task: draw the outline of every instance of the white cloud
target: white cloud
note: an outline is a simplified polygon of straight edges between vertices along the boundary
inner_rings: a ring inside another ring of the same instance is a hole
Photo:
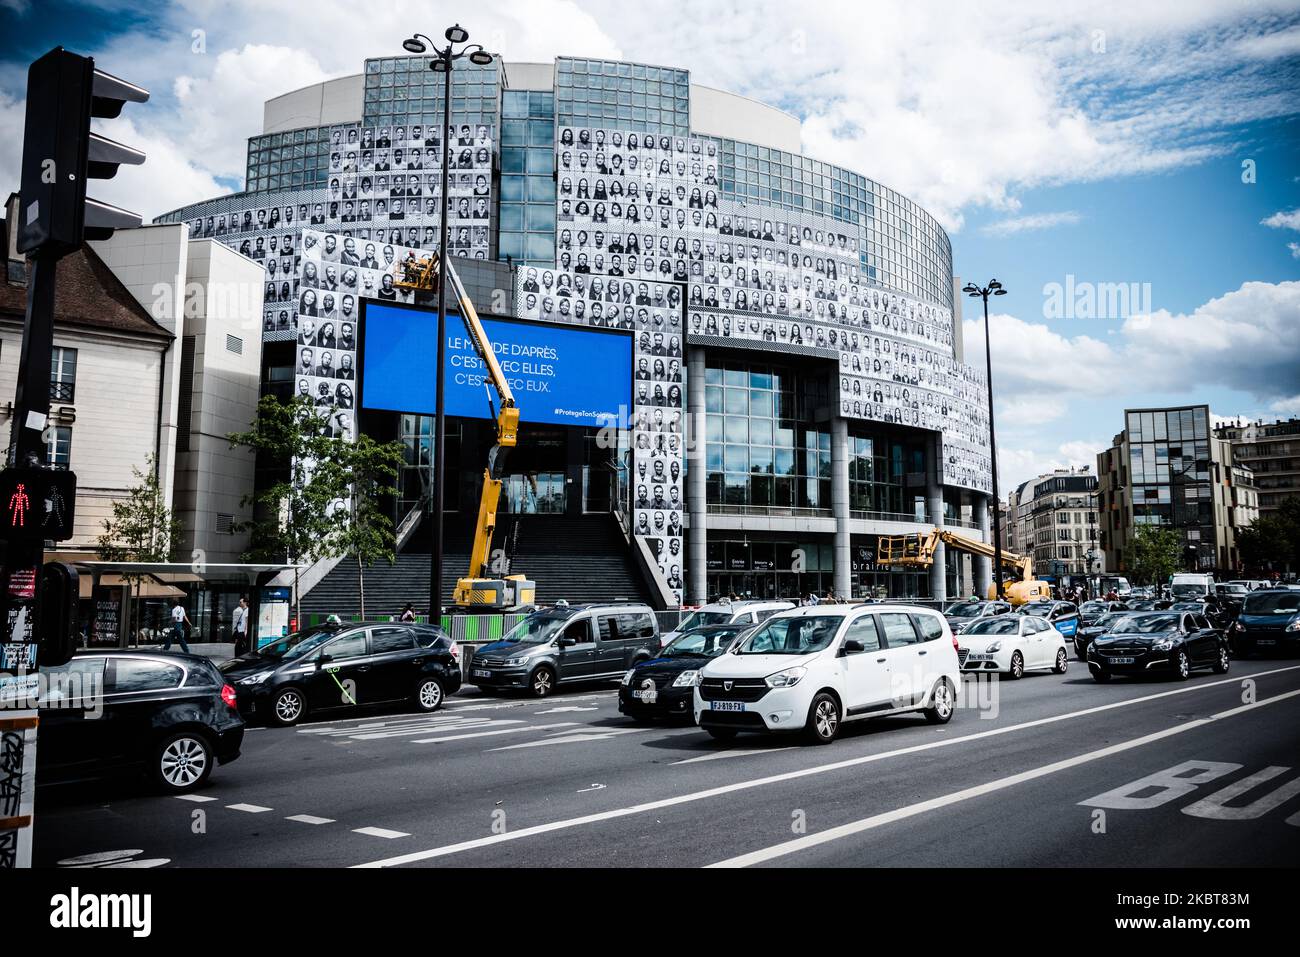
[[[1296,230],[1300,231],[1300,208],[1288,211],[1279,211],[1260,221],[1262,225],[1274,228]]]
[[[1291,254],[1292,258],[1300,259],[1300,243],[1294,242],[1289,242],[1287,247]]]
[[[1003,499],[1023,482],[1059,469],[1087,469],[1096,472],[1096,454],[1110,447],[1109,441],[1076,440],[1040,449],[1021,447],[999,448],[999,470],[1000,492]]]
[[[1073,225],[1081,222],[1082,216],[1077,211],[1060,211],[1009,218],[994,222],[982,227],[981,232],[988,236],[1003,237],[1019,234],[1023,232],[1044,230],[1063,225]]]

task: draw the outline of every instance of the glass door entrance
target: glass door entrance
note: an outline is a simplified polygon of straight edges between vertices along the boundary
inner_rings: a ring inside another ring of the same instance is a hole
[[[510,475],[504,477],[499,511],[517,514],[563,513],[565,509],[565,474],[560,472]]]

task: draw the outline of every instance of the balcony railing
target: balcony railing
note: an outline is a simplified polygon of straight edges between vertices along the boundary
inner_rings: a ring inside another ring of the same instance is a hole
[[[70,403],[74,401],[75,393],[75,382],[50,381],[50,400],[58,402],[66,402]]]
[[[781,506],[740,505],[730,504],[710,503],[707,507],[708,514],[727,515],[757,515],[775,517],[832,518],[833,514],[830,509]]]

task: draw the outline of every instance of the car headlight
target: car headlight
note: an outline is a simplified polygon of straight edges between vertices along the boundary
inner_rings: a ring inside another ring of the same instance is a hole
[[[1002,644],[1000,641],[994,641],[985,647],[984,651],[987,653],[996,653],[1001,650]]]
[[[628,670],[624,675],[620,683],[625,686],[630,684],[635,670],[635,668]]]
[[[690,670],[680,673],[673,682],[672,687],[695,687],[700,685],[701,681],[701,673],[697,670]]]
[[[238,683],[251,684],[260,684],[275,673],[273,670],[264,670],[248,676]]]
[[[511,666],[517,666],[525,664],[528,660],[530,656],[524,655],[525,656],[520,656],[509,658],[504,661],[504,665],[508,667]]]
[[[1232,624],[1231,629],[1238,632],[1244,632],[1246,627],[1239,621]],[[1293,630],[1296,623],[1294,623],[1290,626],[1288,626],[1288,630]]]
[[[807,674],[807,669],[801,666],[797,666],[771,675],[765,679],[765,683],[771,688],[793,687]]]
[[[1154,644],[1154,649],[1160,651],[1167,651],[1173,648],[1176,643],[1174,639],[1163,639]]]
[[[1290,632],[1296,632],[1300,631],[1300,619],[1295,619],[1286,626],[1285,631]],[[1241,627],[1238,622],[1238,629],[1244,631],[1244,627]]]

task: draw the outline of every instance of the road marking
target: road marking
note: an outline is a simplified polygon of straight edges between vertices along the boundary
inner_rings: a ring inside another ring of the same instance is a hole
[[[1022,783],[1050,775],[1206,726],[1216,721],[1252,711],[1265,706],[1300,696],[1300,688],[1273,697],[1242,705],[1201,719],[1197,719],[1137,738],[932,799],[849,823],[814,834],[808,835],[712,864],[710,868],[740,868],[765,862],[925,813],[1009,788]]]
[[[586,793],[606,789],[607,786],[604,784],[596,783],[588,788],[578,790],[574,793]]]
[[[227,809],[255,814],[268,812],[273,810],[273,808],[244,803],[238,803],[234,804],[226,805]]]
[[[721,796],[741,791],[863,765],[895,757],[927,751],[1087,716],[1168,697],[1240,682],[1237,678],[1199,684],[1139,697],[971,734],[825,764],[694,792],[627,807],[609,810],[520,829],[386,859],[352,866],[356,868],[374,868],[401,865],[450,855],[523,838],[615,819]],[[1300,664],[1248,675],[1253,679],[1269,675],[1300,670]]]
[[[393,839],[405,837],[410,837],[409,833],[375,827],[363,827],[352,830],[355,833],[386,839]]]
[[[290,815],[285,818],[286,820],[313,825],[320,825],[334,823],[336,822],[332,819],[305,814]]]
[[[539,715],[574,712],[587,712],[598,711],[600,708],[594,707],[565,706],[534,712],[533,715]]]
[[[495,730],[469,732],[461,734],[446,735],[434,738],[425,738],[412,741],[413,744],[429,744],[507,734],[528,731],[535,731],[574,726],[577,722],[558,722],[549,724],[507,728]]]
[[[786,747],[747,748],[719,751],[686,759],[672,763],[674,766],[722,759],[772,753],[787,750],[792,750],[795,746],[784,746]]]
[[[211,796],[193,794],[174,795],[176,799],[198,803],[203,803],[215,801],[218,799]]]
[[[415,720],[421,720],[422,716],[413,715],[405,717],[396,717],[391,720],[377,720],[373,717],[355,718],[338,718],[325,723],[295,728],[295,732],[301,734],[326,734],[353,733],[363,730],[377,730]],[[516,700],[498,700],[475,703],[476,699],[471,698],[462,700],[450,699],[434,717],[446,719],[467,712],[485,711],[533,707],[540,703],[536,699],[523,698]],[[616,697],[618,691],[612,690],[604,693],[568,696],[561,699],[567,704],[577,702],[596,702],[605,701]],[[259,725],[247,730],[262,730]]]
[[[652,728],[620,728],[613,729],[565,734],[537,741],[533,741],[490,749],[489,752],[549,746],[552,745],[604,741],[623,735],[652,730]]]

